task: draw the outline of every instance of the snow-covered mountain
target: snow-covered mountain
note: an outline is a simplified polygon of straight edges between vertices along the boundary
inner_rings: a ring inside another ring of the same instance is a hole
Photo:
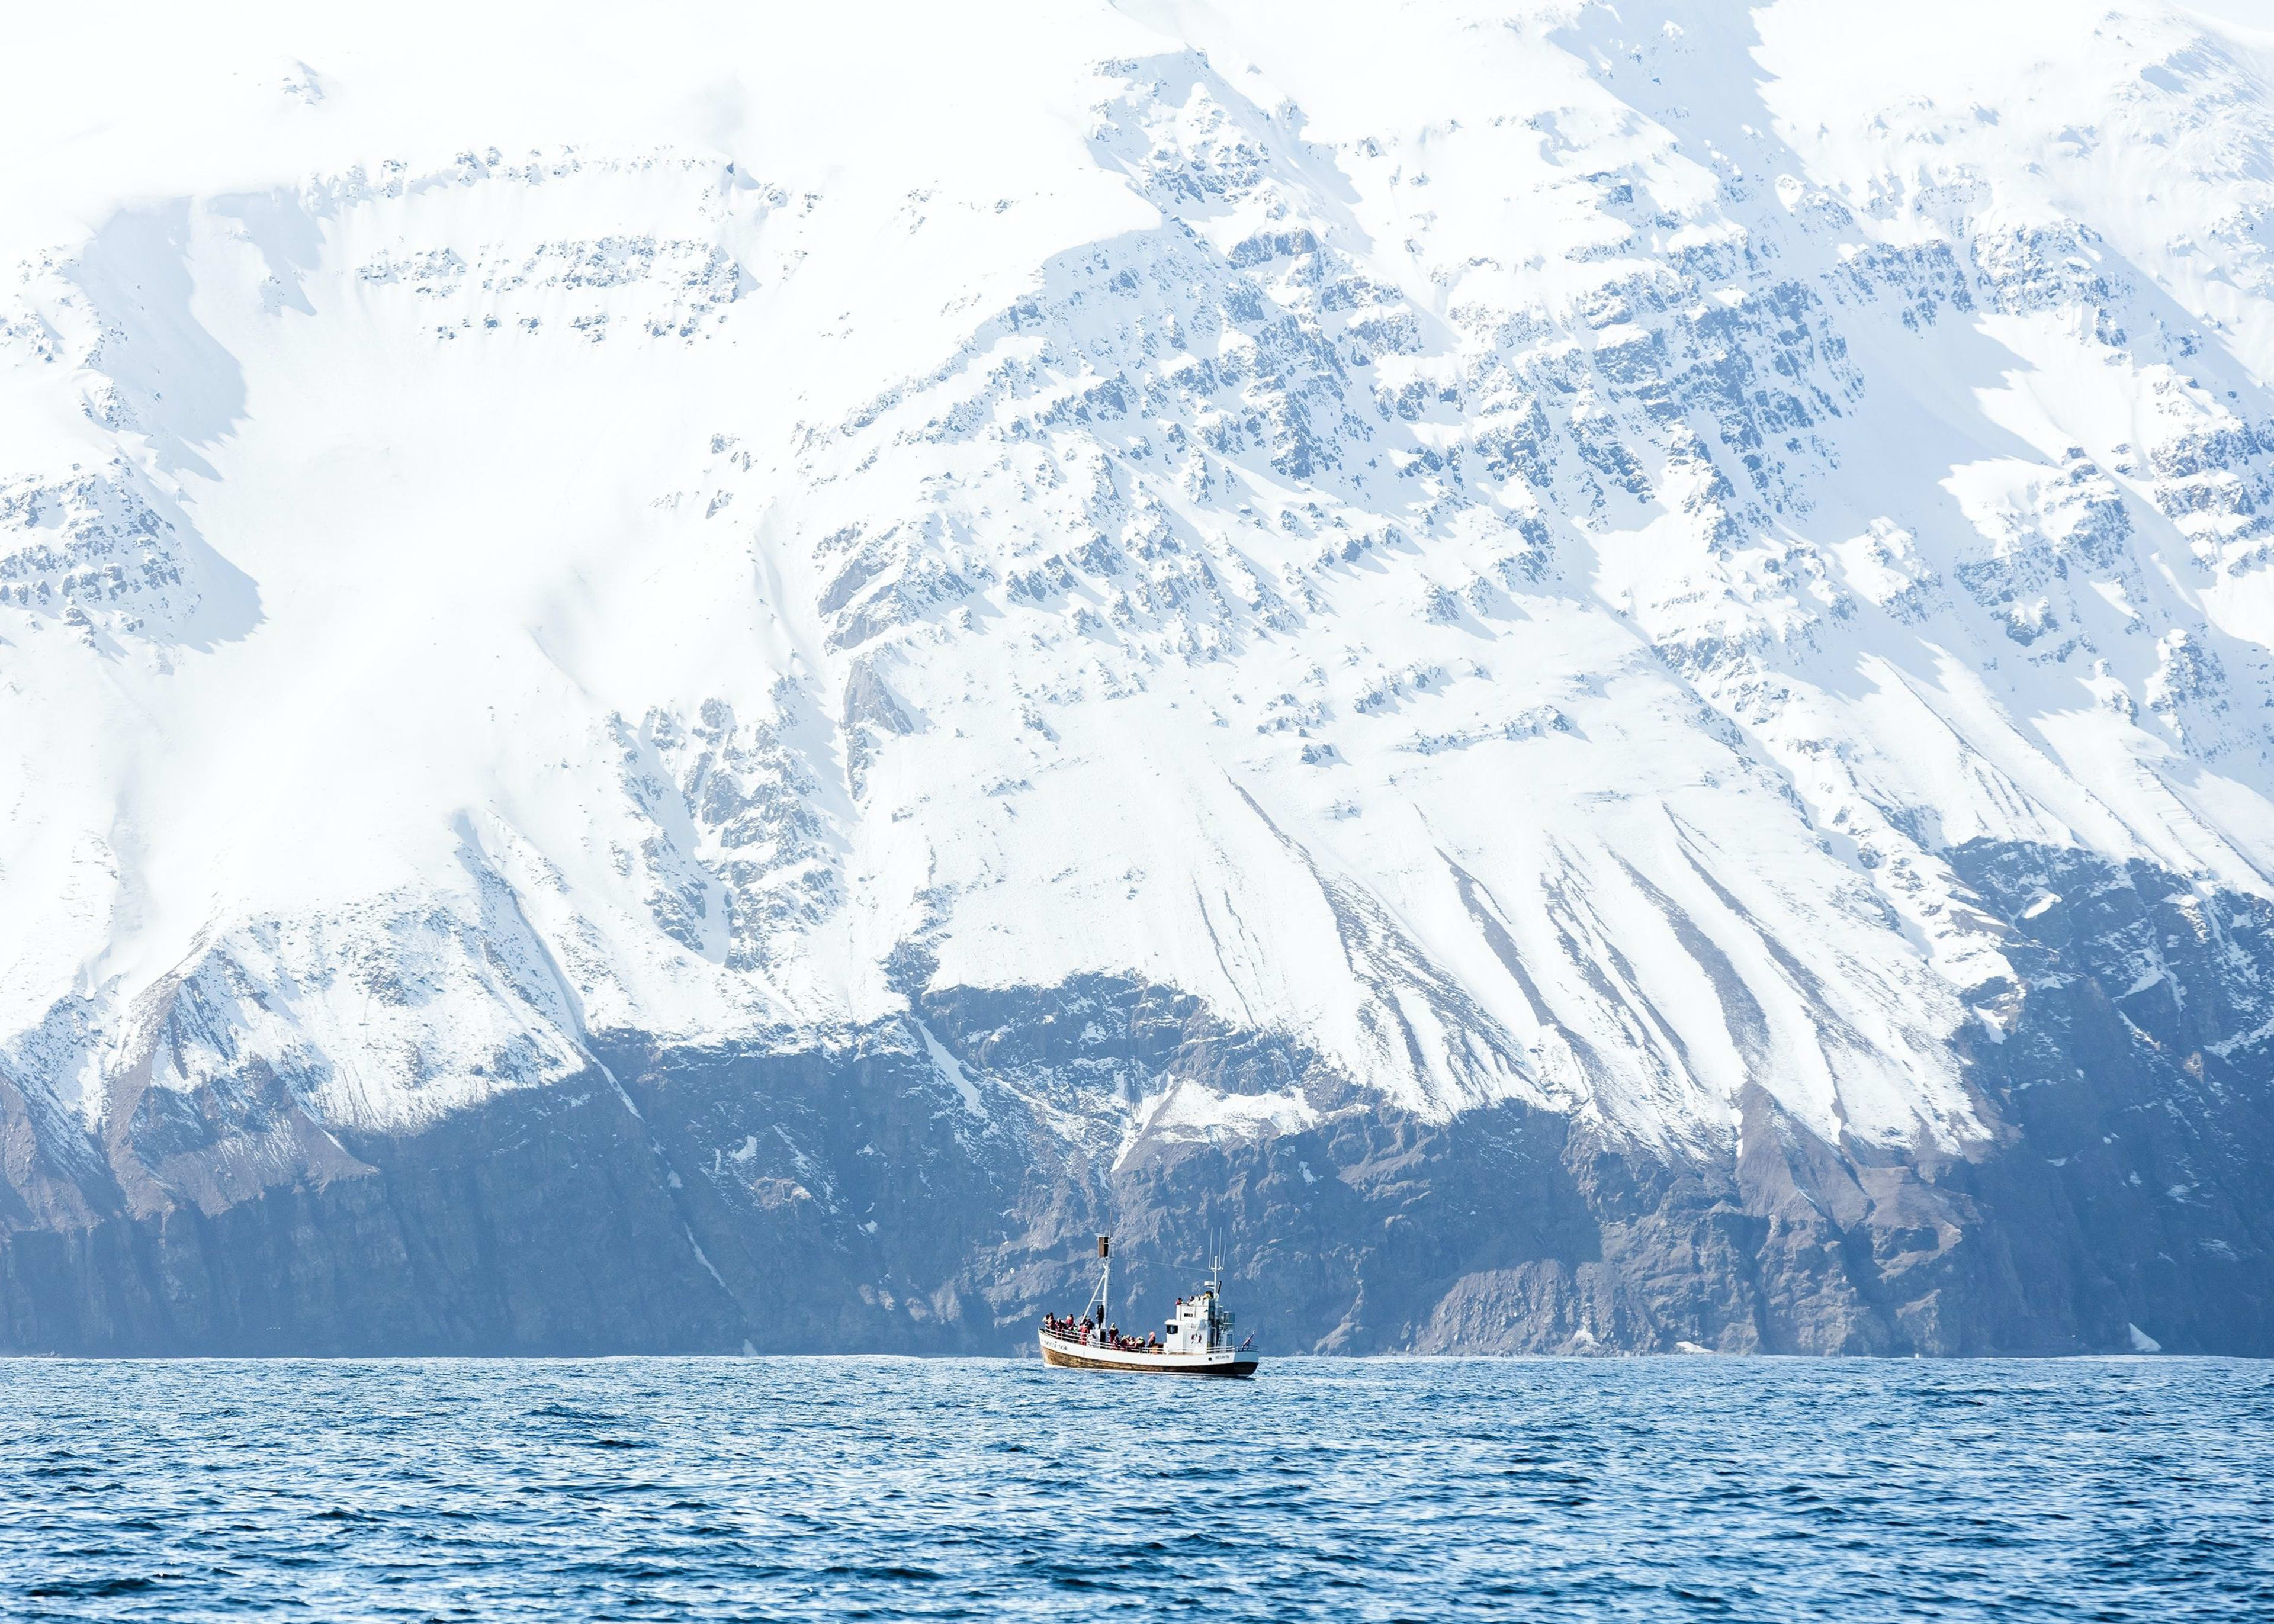
[[[1148,1242],[1159,1283],[1227,1228],[1284,1342],[1325,1347],[2274,1348],[2274,36],[2158,4],[1186,4],[528,11],[17,19],[0,103],[0,1322],[18,1347],[1001,1346],[1106,1224]]]

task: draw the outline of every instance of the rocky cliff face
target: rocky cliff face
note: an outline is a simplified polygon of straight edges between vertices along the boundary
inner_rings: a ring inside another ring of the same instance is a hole
[[[1928,1353],[2255,1350],[2274,1346],[2265,1020],[2264,942],[2274,912],[2263,899],[2202,892],[2166,872],[2025,847],[1980,846],[1954,854],[1988,908],[2010,914],[2032,981],[2011,1035],[1967,1057],[1992,1138],[1955,1156],[1826,1141],[1756,1087],[1741,1095],[1734,1147],[1721,1154],[1672,1158],[1514,1101],[1436,1123],[1384,1105],[1278,1037],[1224,1027],[1191,997],[1124,981],[919,994],[915,1011],[822,1050],[647,1046],[611,1034],[588,1070],[559,1087],[516,1092],[410,1135],[328,1135],[265,1070],[185,1095],[154,1089],[122,1105],[123,1130],[99,1145],[5,1097],[11,1235],[0,1282],[0,1331],[16,1349],[114,1352],[1021,1351],[1041,1312],[1085,1290],[1094,1232],[1118,1233],[1129,1320],[1180,1289],[1213,1237],[1246,1237],[1232,1271],[1246,1321],[1284,1351]],[[1133,1082],[1179,1079],[1128,1126]],[[1201,1125],[1179,1118],[1182,1089],[1213,1091]],[[1311,1109],[1292,1122],[1284,1102],[1299,1083]]]
[[[1251,1323],[1289,1350],[2274,1350],[2266,1195],[2274,906],[2274,424],[2268,42],[2168,8],[1942,8],[1890,21],[1806,0],[1748,8],[1562,3],[1489,10],[1106,6],[962,22],[727,16],[598,48],[453,17],[454,52],[200,33],[108,51],[69,16],[30,60],[106,64],[0,97],[27,167],[0,205],[0,1342],[53,1350],[1013,1349],[1110,1228],[1148,1306],[1225,1237]],[[119,134],[72,136],[108,96]]]

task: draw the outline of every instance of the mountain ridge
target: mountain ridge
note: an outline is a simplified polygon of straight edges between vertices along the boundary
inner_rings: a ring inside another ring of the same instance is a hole
[[[1184,1200],[1325,1286],[1276,1310],[1316,1347],[2057,1351],[2132,1345],[2265,1346],[2263,912],[2274,891],[2270,447],[2266,42],[2158,6],[1937,16],[1948,50],[1805,0],[1753,10],[1584,4],[1275,15],[1133,5],[868,39],[859,19],[718,19],[719,79],[658,39],[610,58],[564,36],[497,79],[273,23],[200,43],[178,78],[139,56],[166,151],[87,136],[15,184],[0,563],[11,926],[0,944],[11,1339],[22,1347],[411,1347],[769,1346],[757,1304],[812,1270],[828,1302],[794,1345],[995,1346],[1097,1223],[1188,1244]],[[844,1199],[864,1160],[961,1192],[871,1218]],[[2120,1098],[2179,1125],[2115,1124],[2106,1166],[2066,1138]],[[508,1190],[476,1164],[530,1134],[568,1147]],[[277,1284],[368,1269],[412,1283],[362,1302]],[[586,1279],[541,1267],[546,1212],[584,1248]],[[1361,1193],[1333,1224],[1303,1214],[1326,1180]],[[662,1269],[707,1305],[660,1307],[641,1277]],[[1122,1043],[1135,1008],[1177,1037]]]

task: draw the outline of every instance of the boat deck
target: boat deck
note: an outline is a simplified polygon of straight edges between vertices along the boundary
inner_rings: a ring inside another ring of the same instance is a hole
[[[1260,1365],[1261,1354],[1253,1349],[1221,1348],[1195,1353],[1173,1353],[1162,1350],[1113,1348],[1102,1342],[1056,1335],[1046,1330],[1039,1333],[1042,1355],[1046,1364],[1058,1367],[1130,1372],[1226,1377],[1252,1377]]]

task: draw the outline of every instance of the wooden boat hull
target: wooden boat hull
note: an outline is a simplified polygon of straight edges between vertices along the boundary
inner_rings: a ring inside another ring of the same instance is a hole
[[[1139,1353],[1058,1341],[1045,1335],[1039,1339],[1044,1364],[1056,1367],[1119,1372],[1234,1378],[1253,1377],[1260,1365],[1261,1355],[1251,1351],[1226,1351],[1209,1354]]]

